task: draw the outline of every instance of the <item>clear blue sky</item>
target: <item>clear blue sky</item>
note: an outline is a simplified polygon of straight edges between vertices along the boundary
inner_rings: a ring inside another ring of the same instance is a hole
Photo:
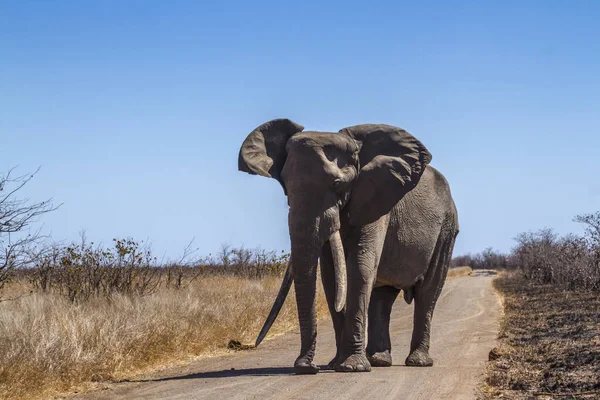
[[[600,1],[539,1],[335,2],[221,1],[210,4],[199,1],[19,1],[0,3],[0,170],[18,165],[21,173],[43,168],[23,194],[39,200],[51,197],[65,205],[43,219],[44,229],[58,240],[74,240],[83,228],[91,239],[108,243],[114,236],[150,240],[157,254],[176,257],[193,236],[202,254],[216,251],[221,243],[288,250],[287,203],[278,182],[237,172],[237,154],[242,140],[256,126],[275,117],[288,117],[310,129],[335,131],[346,126],[370,121],[401,126],[422,140],[433,154],[433,163],[449,180],[460,215],[461,230],[454,255],[492,247],[508,251],[517,232],[550,226],[562,233],[582,231],[571,219],[575,214],[600,210]]]

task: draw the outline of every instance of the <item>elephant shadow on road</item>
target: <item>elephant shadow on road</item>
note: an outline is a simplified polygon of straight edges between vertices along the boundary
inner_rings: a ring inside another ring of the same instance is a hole
[[[257,368],[235,369],[234,368],[217,371],[212,371],[195,373],[184,375],[150,379],[144,379],[124,380],[120,383],[127,383],[160,382],[181,380],[194,379],[203,379],[226,378],[249,376],[269,376],[294,375],[294,367],[264,367],[262,368]]]
[[[150,379],[143,379],[123,380],[118,383],[138,383],[161,382],[195,379],[215,379],[222,378],[245,377],[281,376],[303,376],[301,375],[295,375],[294,368],[292,367],[264,367],[262,368],[250,368],[234,369],[234,368],[216,371],[201,372],[184,375]],[[326,366],[321,366],[321,370],[318,374],[335,374],[334,370],[326,369]],[[393,367],[406,367],[403,365],[393,365]]]

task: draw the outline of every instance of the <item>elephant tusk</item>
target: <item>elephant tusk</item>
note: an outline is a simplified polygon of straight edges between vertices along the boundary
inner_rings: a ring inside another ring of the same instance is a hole
[[[291,262],[289,262],[284,275],[280,289],[269,314],[257,338],[255,343],[255,347],[259,345],[267,334],[272,325],[276,319],[284,303],[293,282],[292,267]]]
[[[338,230],[331,235],[329,240],[331,247],[333,259],[335,275],[335,308],[336,312],[340,312],[344,307],[346,302],[347,282],[347,274],[345,256],[340,234]]]

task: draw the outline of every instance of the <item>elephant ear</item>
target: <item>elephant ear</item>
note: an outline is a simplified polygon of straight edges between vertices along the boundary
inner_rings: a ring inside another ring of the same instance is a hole
[[[431,162],[432,156],[423,144],[413,136],[401,128],[379,124],[363,124],[342,129],[339,133],[350,137],[356,141],[360,148],[359,152],[360,170],[359,175],[352,189],[352,194],[349,204],[350,221],[354,225],[363,225],[374,221],[391,210],[403,196],[416,186],[425,170],[427,164]]]
[[[293,135],[302,131],[304,127],[288,119],[274,119],[263,124],[252,131],[245,139],[240,149],[238,160],[238,169],[249,174],[275,178],[283,185],[280,174],[287,157],[286,144],[289,138]]]

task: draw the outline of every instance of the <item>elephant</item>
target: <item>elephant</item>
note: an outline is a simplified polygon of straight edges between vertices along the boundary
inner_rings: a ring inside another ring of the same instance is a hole
[[[321,272],[321,278],[334,328],[337,352],[329,367],[341,372],[370,371],[372,366],[383,367],[392,365],[389,325],[392,306],[401,290],[408,305],[415,301],[413,328],[409,354],[404,363],[409,366],[430,366],[434,363],[429,354],[431,323],[434,308],[444,284],[458,231],[458,215],[446,177],[429,165],[433,157],[421,142],[403,129],[386,124],[364,124],[347,127],[337,132],[304,131],[304,127],[289,119],[279,118],[267,122],[254,129],[241,144],[238,160],[238,171],[276,179],[283,188],[289,207],[288,220],[291,248],[291,255],[280,290],[257,342],[261,341],[276,317],[293,282],[295,290],[301,340],[300,353],[294,364],[295,374],[316,374],[320,369],[313,361],[317,336],[316,297],[317,266]],[[365,346],[366,329],[369,343]]]

